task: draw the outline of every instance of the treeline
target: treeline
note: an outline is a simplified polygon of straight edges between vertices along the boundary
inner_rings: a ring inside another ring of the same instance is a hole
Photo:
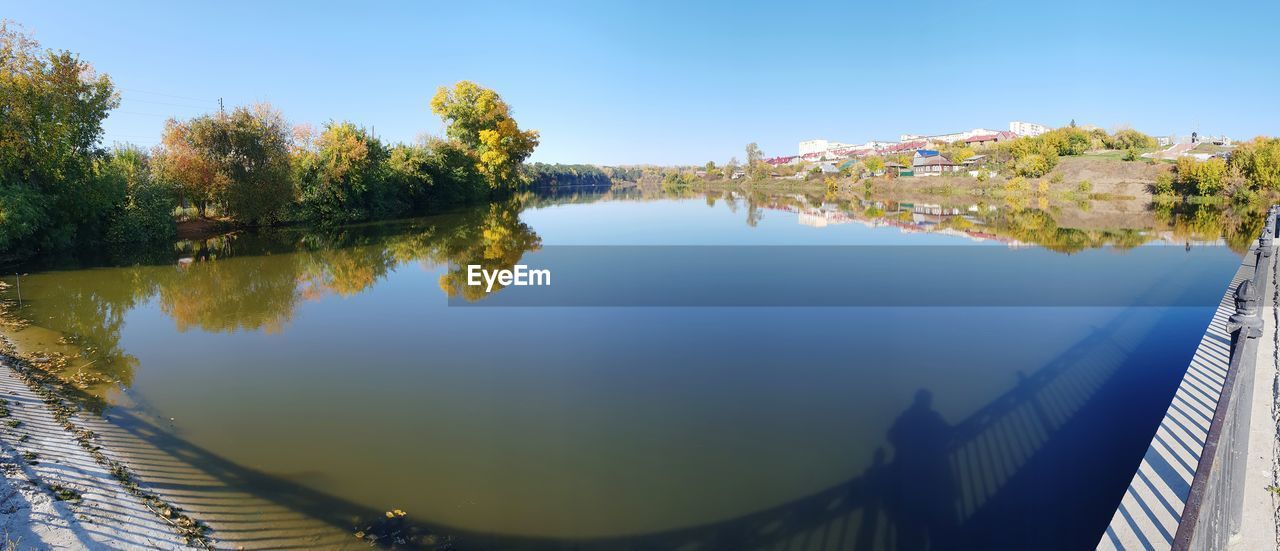
[[[561,186],[609,186],[613,178],[603,168],[592,165],[574,164],[559,164],[532,163],[524,165],[522,171],[533,188],[549,188]]]
[[[1060,157],[1069,156],[1079,156],[1091,150],[1125,150],[1125,160],[1136,160],[1140,151],[1155,148],[1158,142],[1152,137],[1132,129],[1123,129],[1111,134],[1102,129],[1085,130],[1074,125],[1056,129],[1034,137],[1022,137],[1011,141],[998,143],[988,147],[987,152],[994,162],[1006,165],[1015,175],[1033,178],[1044,176],[1056,166]]]
[[[1181,157],[1177,160],[1173,171],[1160,174],[1156,183],[1156,194],[1165,198],[1178,195],[1211,196],[1229,196],[1238,201],[1251,202],[1258,198],[1259,194],[1280,192],[1280,138],[1257,137],[1251,141],[1238,145],[1224,158],[1215,156],[1202,161],[1189,157]]]
[[[539,142],[537,131],[521,130],[498,93],[467,81],[438,89],[429,108],[446,122],[446,137],[413,144],[387,144],[354,122],[329,122],[319,132],[307,126],[294,127],[269,105],[256,105],[167,122],[160,145],[149,151],[131,146],[102,148],[102,123],[119,102],[112,80],[69,52],[47,51],[9,22],[0,22],[0,143],[0,252],[30,252],[62,248],[78,243],[129,242],[169,239],[175,234],[174,216],[181,205],[200,217],[212,216],[231,224],[252,226],[294,222],[340,223],[429,212],[500,197],[529,182],[521,167]]]

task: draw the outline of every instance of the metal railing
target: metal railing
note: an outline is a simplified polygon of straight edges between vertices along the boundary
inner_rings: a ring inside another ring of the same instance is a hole
[[[1229,318],[1227,329],[1231,334],[1231,351],[1228,369],[1172,546],[1173,551],[1225,549],[1230,539],[1240,533],[1245,491],[1246,467],[1257,352],[1262,330],[1262,300],[1269,286],[1274,240],[1277,236],[1277,207],[1271,207],[1257,247],[1253,252],[1255,262],[1252,275],[1238,284],[1234,292],[1236,312]]]

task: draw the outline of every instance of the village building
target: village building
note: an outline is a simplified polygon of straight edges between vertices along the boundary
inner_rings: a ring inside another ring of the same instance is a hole
[[[1000,131],[992,134],[984,134],[971,137],[965,140],[966,145],[971,146],[984,146],[992,144],[1016,139],[1017,135],[1009,131]]]
[[[1051,129],[1046,126],[1034,123],[1019,121],[1014,121],[1009,123],[1009,131],[1019,136],[1037,136],[1047,132]]]
[[[917,151],[912,160],[912,169],[915,176],[928,176],[937,175],[947,172],[954,172],[962,168],[935,150],[928,150],[922,149]]]

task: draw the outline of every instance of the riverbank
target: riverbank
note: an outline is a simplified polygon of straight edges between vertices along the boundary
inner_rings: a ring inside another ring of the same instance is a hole
[[[145,548],[158,549],[266,549],[293,546],[334,549],[353,548],[363,543],[339,525],[355,519],[322,518],[298,511],[295,504],[281,502],[298,497],[295,490],[271,486],[270,477],[233,465],[177,438],[162,420],[151,418],[125,396],[118,398],[122,403],[100,413],[73,401],[75,391],[18,356],[7,335],[0,334],[5,349],[0,354],[0,464],[6,476],[0,482],[0,528],[16,548],[100,549]],[[243,485],[259,476],[264,482],[251,484],[270,497],[230,487],[226,479],[235,478]]]
[[[6,544],[17,548],[110,549],[145,547],[159,549],[186,549],[203,547],[205,543],[195,531],[179,529],[181,523],[196,522],[167,506],[163,500],[141,495],[122,480],[129,472],[126,467],[103,458],[103,452],[81,442],[93,436],[84,426],[85,419],[80,412],[55,412],[49,405],[50,397],[41,395],[17,365],[21,360],[5,355],[0,357],[0,393],[3,397],[3,425],[0,429],[0,463],[5,475],[0,503],[0,524],[7,539]]]

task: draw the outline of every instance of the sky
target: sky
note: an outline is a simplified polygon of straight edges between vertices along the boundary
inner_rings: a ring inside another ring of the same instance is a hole
[[[520,126],[542,133],[534,161],[601,164],[697,164],[745,157],[744,145],[756,141],[768,156],[795,154],[799,140],[819,138],[855,143],[912,134],[937,134],[976,128],[1004,129],[1014,119],[1061,127],[1072,120],[1109,129],[1128,126],[1153,134],[1224,133],[1234,138],[1280,134],[1280,43],[1275,30],[1280,2],[910,2],[554,2],[214,2],[81,2],[0,0],[0,16],[22,24],[45,47],[73,51],[111,77],[120,91],[121,105],[105,123],[106,141],[156,145],[166,119],[216,111],[220,97],[228,107],[268,101],[295,124],[348,120],[370,128],[383,140],[408,142],[424,134],[442,135],[443,126],[427,105],[437,87],[466,79],[494,89],[509,103]]]

